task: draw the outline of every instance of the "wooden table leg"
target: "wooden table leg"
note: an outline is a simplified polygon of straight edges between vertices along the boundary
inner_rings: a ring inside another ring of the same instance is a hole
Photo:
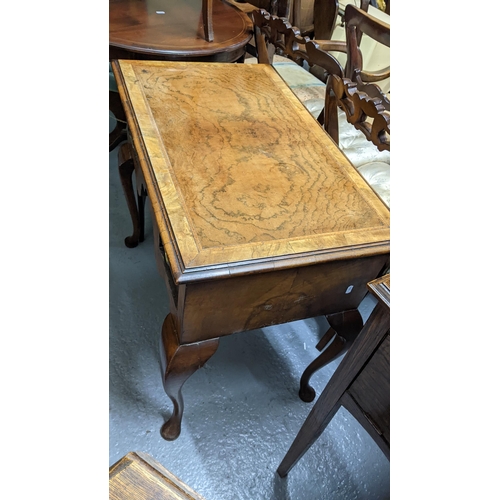
[[[125,140],[127,136],[127,128],[125,112],[124,112],[118,92],[109,91],[109,108],[116,120],[116,124],[114,129],[109,135],[109,152],[113,151],[119,144],[121,142]]]
[[[173,315],[168,313],[163,324],[162,331],[162,349],[161,347],[163,383],[165,391],[174,405],[173,412],[169,420],[162,425],[161,435],[164,439],[169,441],[177,439],[181,431],[181,424],[184,406],[181,390],[184,383],[195,371],[202,367],[211,356],[216,352],[219,342],[218,338],[190,344],[180,345]]]
[[[144,238],[144,231],[142,228],[142,240],[141,239],[141,233],[140,214],[134,192],[132,177],[134,170],[134,164],[130,149],[130,145],[127,143],[123,143],[118,152],[118,164],[120,180],[122,185],[127,204],[132,221],[133,227],[133,234],[125,238],[125,245],[129,248],[135,248],[141,240],[142,242]],[[141,200],[139,200],[139,209],[140,205]]]
[[[310,363],[303,373],[300,382],[299,396],[302,401],[307,402],[312,402],[315,398],[316,394],[314,389],[309,384],[310,379],[314,373],[340,356],[348,350],[363,327],[363,321],[358,309],[354,309],[330,315],[326,317],[330,325],[330,329],[325,334],[316,347],[321,350],[335,334],[334,339],[318,357]]]

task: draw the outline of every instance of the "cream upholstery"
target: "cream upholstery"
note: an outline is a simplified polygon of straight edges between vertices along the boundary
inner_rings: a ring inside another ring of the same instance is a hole
[[[351,124],[347,122],[344,112],[339,109],[339,146],[346,156],[389,208],[390,204],[390,151],[381,151]],[[325,100],[325,84],[299,65],[287,58],[275,55],[273,61],[273,66],[290,88],[316,119],[323,108]],[[257,63],[256,57],[246,58],[245,63]]]

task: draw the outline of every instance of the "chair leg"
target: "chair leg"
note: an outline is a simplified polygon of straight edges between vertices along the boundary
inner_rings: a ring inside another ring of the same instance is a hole
[[[310,379],[315,372],[332,362],[348,350],[363,327],[363,321],[358,309],[354,309],[327,316],[330,327],[316,347],[324,350],[317,358],[310,363],[303,373],[300,382],[299,396],[302,401],[307,402],[312,402],[315,398],[316,394],[314,389],[309,384]],[[324,347],[333,336],[333,340],[325,349]]]
[[[290,448],[283,459],[277,470],[277,472],[281,478],[285,477],[300,459],[309,449],[321,434],[340,408],[342,402],[338,401],[332,408],[329,400],[321,395],[317,402],[306,419]]]

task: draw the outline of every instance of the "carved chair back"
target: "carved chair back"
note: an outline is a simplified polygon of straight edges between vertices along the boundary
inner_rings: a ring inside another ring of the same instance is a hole
[[[371,86],[364,90],[365,83],[375,83],[390,77],[390,69],[389,67],[379,71],[367,71],[363,67],[363,58],[359,46],[362,34],[387,47],[390,47],[390,25],[374,17],[351,4],[348,4],[345,10],[345,20],[347,59],[345,70],[346,76],[358,84],[359,89],[368,93],[374,88]],[[390,103],[386,96],[380,90],[372,97],[379,97],[381,93],[385,97],[384,102],[387,108],[390,109]]]
[[[291,25],[287,19],[276,17],[261,9],[253,13],[255,39],[259,63],[272,64],[275,53],[288,58],[309,71],[326,84],[324,108],[318,119],[335,142],[339,143],[338,107],[344,111],[348,122],[363,133],[367,139],[377,146],[379,150],[390,150],[390,102],[377,85],[369,82],[365,83],[360,78],[365,75],[360,69],[359,50],[356,42],[348,44],[348,60],[349,50],[353,51],[355,58],[351,65],[355,81],[347,78],[339,62],[328,52],[322,49],[318,43],[307,36],[302,36],[299,29]],[[353,34],[356,38],[359,33],[379,37],[388,42],[386,34],[387,25],[379,27],[375,26],[379,21],[364,13],[367,17],[356,17],[349,7],[359,10],[349,5],[346,9],[346,29],[355,30]],[[361,24],[359,28],[354,23],[358,18]]]
[[[312,69],[316,63],[310,62],[310,57],[306,49],[306,43],[311,39],[307,36],[302,36],[299,29],[291,24],[286,18],[274,16],[262,9],[252,12],[254,27],[255,44],[257,49],[257,58],[259,63],[272,64],[275,53],[286,57],[315,74]],[[334,58],[329,58],[329,71],[339,76],[343,76],[343,70]],[[327,76],[323,69],[317,76],[325,83]],[[322,55],[320,54],[315,54],[314,61],[322,61]]]
[[[359,45],[362,35],[367,36],[390,48],[390,26],[353,5],[348,4],[345,10],[345,20],[347,59],[344,77],[340,77],[337,73],[329,71],[329,67],[324,61],[330,58],[336,60],[332,55],[322,50],[316,41],[310,41],[307,47],[312,63],[317,61],[312,57],[314,45],[315,51],[325,52],[322,58],[324,68],[328,71],[328,75],[325,102],[324,123],[325,129],[338,144],[339,138],[338,107],[345,112],[347,121],[360,131],[381,151],[390,149],[390,100],[375,82],[388,78],[390,74],[390,67],[378,72],[370,72],[363,70],[363,60]]]

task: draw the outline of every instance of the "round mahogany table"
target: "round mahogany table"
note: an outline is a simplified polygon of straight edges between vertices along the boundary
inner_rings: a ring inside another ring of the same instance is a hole
[[[243,61],[245,54],[245,48],[252,35],[252,22],[247,14],[221,0],[213,0],[213,42],[205,41],[202,12],[202,0],[109,0],[109,59],[136,59],[223,62]]]

